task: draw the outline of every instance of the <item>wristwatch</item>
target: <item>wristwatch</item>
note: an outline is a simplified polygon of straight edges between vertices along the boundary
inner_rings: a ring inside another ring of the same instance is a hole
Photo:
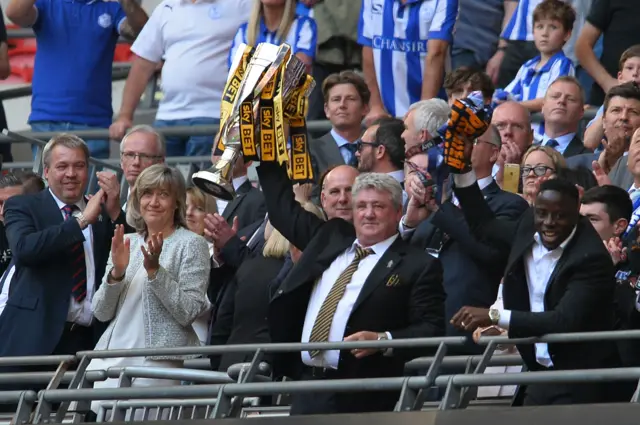
[[[81,211],[76,211],[71,215],[78,220],[81,228],[84,229],[87,227],[88,227],[89,223],[88,222]]]
[[[491,308],[488,314],[491,321],[494,325],[496,325],[500,319],[500,311],[499,309]]]
[[[386,333],[387,332],[381,332],[377,333],[377,340],[380,341],[385,341],[389,339]]]

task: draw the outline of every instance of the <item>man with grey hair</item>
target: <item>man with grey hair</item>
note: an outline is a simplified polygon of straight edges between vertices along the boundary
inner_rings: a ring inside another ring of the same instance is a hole
[[[109,199],[109,195],[101,188],[90,200],[84,197],[89,179],[88,172],[89,149],[83,140],[72,134],[60,134],[49,141],[44,149],[44,175],[48,183],[48,189],[35,194],[13,196],[5,202],[4,215],[7,237],[16,267],[11,282],[12,289],[6,306],[0,317],[0,356],[27,356],[61,354],[72,354],[78,351],[92,349],[105,327],[93,321],[92,298],[104,277],[113,233],[113,222],[117,219],[120,211],[118,203]]]
[[[402,188],[393,177],[383,173],[365,173],[357,177],[353,189],[353,224],[341,218],[324,221],[305,210],[295,201],[286,169],[276,163],[262,163],[257,170],[263,190],[271,223],[294,246],[304,253],[279,287],[274,289],[268,317],[272,342],[331,342],[430,337],[442,335],[444,328],[442,269],[438,260],[407,244],[398,234],[399,221],[402,215]],[[350,352],[335,350],[277,354],[274,358],[274,377],[286,376],[296,379],[357,379],[402,375],[405,361],[424,354],[421,349],[357,349]],[[382,411],[391,411],[399,395],[393,392],[359,393],[344,393],[300,394],[293,397],[291,415]]]

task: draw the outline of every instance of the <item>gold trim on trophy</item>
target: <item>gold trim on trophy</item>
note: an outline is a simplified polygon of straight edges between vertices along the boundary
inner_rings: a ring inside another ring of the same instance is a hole
[[[195,185],[205,192],[221,199],[231,200],[236,196],[232,181],[234,165],[241,154],[246,160],[276,161],[280,164],[286,163],[290,178],[297,182],[310,181],[313,177],[308,145],[305,120],[308,98],[315,85],[313,78],[305,74],[306,65],[292,54],[290,46],[285,44],[278,46],[262,42],[255,49],[242,44],[234,57],[232,71],[229,75],[222,99],[220,114],[220,129],[215,139],[214,155],[221,155],[218,161],[209,169],[195,173],[192,178]],[[286,126],[290,128],[291,144],[287,139]]]

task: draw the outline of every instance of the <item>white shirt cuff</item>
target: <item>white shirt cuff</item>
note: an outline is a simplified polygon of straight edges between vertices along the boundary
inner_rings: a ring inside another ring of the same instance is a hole
[[[383,356],[392,356],[393,354],[393,348],[387,348],[387,349],[383,351]],[[385,332],[385,333],[388,339],[388,340],[392,340],[392,336],[389,331]]]
[[[454,174],[453,179],[454,177],[454,182],[456,186],[462,188],[471,186],[477,182],[476,173],[472,170],[467,173],[461,174]]]
[[[404,216],[403,216],[399,223],[398,230],[402,239],[405,239],[414,232],[415,228],[411,228],[407,227],[404,223]]]
[[[636,305],[636,310],[640,312],[640,292],[638,292],[638,294],[636,298],[636,302],[635,307]]]
[[[500,317],[497,324],[500,328],[507,330],[509,329],[510,322],[511,312],[510,310],[500,310]]]

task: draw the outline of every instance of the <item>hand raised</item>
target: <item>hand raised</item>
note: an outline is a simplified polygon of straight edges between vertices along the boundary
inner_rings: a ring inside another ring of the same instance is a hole
[[[121,213],[120,198],[120,186],[117,177],[114,173],[101,171],[96,173],[96,174],[100,188],[104,191],[105,195],[104,199],[107,212],[112,220],[115,221]]]
[[[83,215],[87,223],[91,224],[95,223],[99,216],[101,212],[103,202],[105,197],[105,193],[103,189],[100,189],[95,195],[90,198],[83,213]]]
[[[128,266],[130,258],[130,241],[128,238],[124,238],[124,225],[116,225],[113,238],[112,236],[111,252],[113,267],[113,273],[115,277],[118,277],[124,275]]]
[[[604,170],[598,161],[593,161],[592,166],[593,174],[599,186],[611,185],[612,183],[609,177]]]
[[[229,240],[237,234],[239,225],[237,217],[234,217],[233,224],[231,227],[223,217],[216,213],[217,214],[208,214],[205,217],[205,237],[211,241],[218,249],[222,250]]]
[[[160,233],[150,235],[147,243],[147,247],[141,245],[141,249],[144,257],[143,265],[148,274],[156,273],[160,267],[159,260],[162,251],[163,243],[163,235],[160,231]]]

